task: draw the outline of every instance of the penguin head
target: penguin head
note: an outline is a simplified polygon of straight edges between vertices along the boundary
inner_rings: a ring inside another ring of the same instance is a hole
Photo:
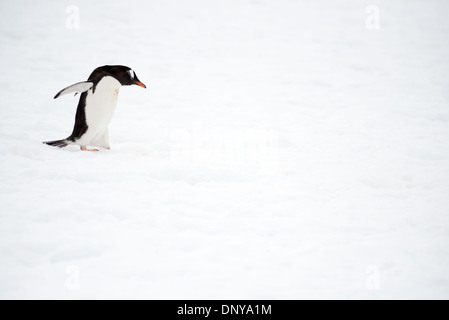
[[[120,73],[118,77],[117,78],[122,85],[136,85],[146,88],[146,86],[140,81],[135,73],[131,68],[125,67],[127,69],[125,73]]]
[[[99,67],[94,70],[90,76],[88,80],[93,80],[98,77],[108,75],[113,77],[120,82],[122,86],[133,85],[137,85],[141,87],[146,88],[146,87],[138,78],[135,72],[130,68],[126,66],[117,65],[113,66],[106,65],[106,66]]]

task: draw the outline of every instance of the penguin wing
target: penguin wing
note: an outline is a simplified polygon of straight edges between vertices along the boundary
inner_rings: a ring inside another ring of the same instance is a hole
[[[84,82],[79,82],[65,88],[60,91],[55,95],[54,99],[58,98],[60,96],[70,93],[74,92],[79,93],[87,91],[93,87],[94,83],[95,82],[87,81],[82,81]]]

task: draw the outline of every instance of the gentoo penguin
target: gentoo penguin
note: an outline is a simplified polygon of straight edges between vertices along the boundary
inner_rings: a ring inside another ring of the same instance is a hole
[[[43,143],[61,148],[70,145],[79,145],[82,151],[98,151],[98,149],[88,149],[87,146],[95,146],[110,149],[108,127],[116,107],[119,90],[121,86],[130,85],[136,85],[147,88],[137,77],[134,71],[129,67],[118,65],[111,66],[106,65],[97,68],[92,72],[87,81],[79,82],[63,89],[56,94],[54,98],[73,92],[77,93],[81,93],[76,113],[75,122],[72,134],[66,139],[45,142]]]

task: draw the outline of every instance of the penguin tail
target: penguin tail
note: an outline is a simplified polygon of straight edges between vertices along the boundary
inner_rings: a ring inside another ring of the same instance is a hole
[[[65,147],[70,144],[69,143],[67,139],[64,139],[60,140],[50,141],[42,142],[45,144],[56,147],[61,148]]]

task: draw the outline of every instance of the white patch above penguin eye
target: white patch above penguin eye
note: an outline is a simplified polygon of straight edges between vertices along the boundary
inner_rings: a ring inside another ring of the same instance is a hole
[[[133,80],[135,76],[135,74],[133,70],[128,70],[128,72],[130,76],[131,79]]]

